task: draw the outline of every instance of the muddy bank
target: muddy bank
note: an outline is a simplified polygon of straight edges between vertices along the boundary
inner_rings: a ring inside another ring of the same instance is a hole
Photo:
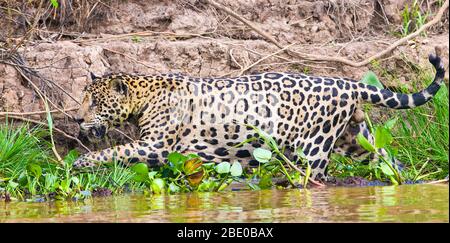
[[[37,78],[33,78],[34,82],[49,94],[55,104],[63,108],[77,107],[84,86],[90,81],[89,72],[99,75],[115,72],[148,74],[159,73],[181,73],[193,76],[236,76],[243,69],[267,55],[276,52],[278,48],[238,21],[201,1],[154,1],[132,0],[128,1],[112,1],[107,5],[95,5],[89,1],[81,1],[92,10],[89,15],[82,15],[82,5],[70,10],[67,6],[56,9],[46,8],[48,14],[37,22],[39,28],[31,39],[18,47],[18,52],[27,66],[32,67],[40,76],[53,81],[72,96],[65,95],[56,85],[48,84]],[[347,2],[343,1],[271,1],[236,1],[222,0],[222,4],[232,9],[270,34],[281,44],[297,43],[292,50],[323,55],[337,55],[355,60],[361,60],[383,50],[391,43],[398,39],[395,34],[401,25],[401,12],[410,1],[375,1],[363,0]],[[426,56],[433,51],[436,44],[444,47],[444,60],[448,68],[449,45],[448,13],[428,34],[398,48],[385,60],[380,61],[380,67],[399,78],[397,83],[384,83],[389,86],[407,85],[410,77],[415,74],[412,67],[418,65],[431,68]],[[42,103],[27,81],[23,79],[13,66],[0,63],[0,111],[19,112],[28,112],[45,110]],[[281,71],[304,72],[317,75],[342,76],[359,79],[374,66],[355,68],[336,63],[309,62],[281,54],[266,59],[244,73]],[[10,43],[19,43],[27,28],[27,23],[38,12],[34,6],[22,6],[25,17],[3,14],[16,21],[3,20],[6,27],[0,32],[0,40],[5,42],[3,47]],[[56,126],[74,136],[78,136],[78,126],[61,114],[55,113]],[[76,145],[61,137],[59,141],[71,147]],[[124,130],[131,130],[130,135],[135,138],[135,128],[128,126]],[[438,6],[429,6],[435,12]],[[39,114],[30,118],[40,119]],[[12,33],[7,27],[15,27]],[[122,137],[114,133],[112,137]],[[123,137],[118,142],[126,141]],[[109,146],[101,143],[100,147]]]

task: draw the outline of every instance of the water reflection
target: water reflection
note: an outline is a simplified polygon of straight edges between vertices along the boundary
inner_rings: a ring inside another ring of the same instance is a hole
[[[151,222],[449,222],[449,185],[406,185],[404,186],[368,187],[356,188],[335,188],[304,190],[272,190],[211,193],[197,193],[154,196],[130,195],[91,199],[80,202],[68,202],[30,203],[24,202],[0,203],[0,222]]]

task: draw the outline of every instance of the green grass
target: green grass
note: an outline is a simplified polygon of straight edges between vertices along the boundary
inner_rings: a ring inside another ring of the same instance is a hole
[[[411,6],[407,4],[406,3],[405,7],[401,13],[402,21],[402,27],[400,31],[401,36],[406,36],[415,31],[419,29],[426,23],[427,19],[430,14],[428,12],[424,14],[422,13],[420,5],[423,3],[418,1],[419,0],[414,0],[414,1]],[[426,35],[425,31],[422,35]]]
[[[5,125],[0,126],[0,177],[12,178],[17,176],[31,164],[38,164],[48,162],[49,154],[48,146],[45,143],[41,142],[46,133],[42,129],[36,128],[30,128],[26,124],[15,128],[13,124],[6,123]]]
[[[407,111],[403,111],[398,114],[400,121],[394,130],[399,151],[397,157],[408,166],[409,177],[413,177],[422,168],[421,174],[426,174],[433,173],[426,179],[443,179],[448,175],[449,157],[449,96],[447,87],[444,84],[433,100],[424,106],[413,109]],[[414,87],[423,87],[431,82],[433,78],[431,74],[418,75],[422,81],[416,81]]]
[[[448,175],[449,157],[449,96],[447,87],[444,84],[434,98],[429,102],[423,106],[412,109],[397,111],[392,110],[388,112],[389,120],[397,120],[395,124],[389,131],[393,137],[392,144],[386,147],[399,160],[403,163],[405,167],[400,173],[400,181],[438,180],[443,179]],[[390,176],[386,176],[380,168],[379,162],[373,161],[366,165],[338,155],[333,155],[330,169],[331,175],[339,177],[356,176],[360,176],[370,180],[376,179],[381,180],[388,180]],[[412,86],[415,87],[414,92],[421,90],[432,82],[434,75],[433,73],[419,68],[415,80],[411,81]],[[410,93],[413,92],[403,87],[397,92]],[[378,70],[385,76],[386,70]],[[392,80],[396,80],[395,76],[391,76]],[[370,108],[366,110],[374,110]]]
[[[71,165],[78,156],[76,151],[72,151],[64,158],[65,164],[62,165],[56,162],[51,151],[51,144],[47,142],[48,132],[38,127],[31,128],[26,124],[15,126],[9,123],[0,125],[0,197],[7,194],[9,199],[11,197],[22,200],[26,199],[39,201],[49,199],[81,199],[92,194],[99,189],[113,193],[120,193],[129,190],[138,190],[145,187],[142,183],[138,183],[133,180],[135,173],[129,168],[125,168],[114,164],[108,167],[97,168],[82,172],[73,170]]]

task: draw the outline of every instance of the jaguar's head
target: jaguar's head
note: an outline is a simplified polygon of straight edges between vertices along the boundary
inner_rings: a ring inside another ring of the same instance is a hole
[[[83,99],[79,110],[74,118],[80,125],[81,130],[89,136],[94,136],[97,138],[103,138],[110,127],[116,126],[122,123],[127,119],[131,112],[131,104],[129,94],[129,84],[123,77],[116,75],[112,75],[100,78],[90,74],[93,82],[86,86],[83,93]]]

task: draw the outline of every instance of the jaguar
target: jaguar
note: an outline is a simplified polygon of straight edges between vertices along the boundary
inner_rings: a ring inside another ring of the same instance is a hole
[[[408,109],[423,105],[435,95],[442,84],[445,70],[439,55],[429,54],[429,60],[436,70],[433,82],[426,88],[414,94],[403,94],[380,88],[347,78],[311,76],[299,73],[268,72],[231,78],[198,78],[175,74],[142,75],[110,74],[99,77],[91,74],[92,82],[85,87],[81,106],[74,119],[80,124],[80,130],[92,137],[102,139],[110,128],[121,125],[126,121],[135,121],[139,128],[140,136],[137,141],[82,155],[74,163],[74,167],[89,167],[104,163],[118,162],[127,165],[144,162],[153,167],[166,163],[169,152],[195,153],[208,161],[220,162],[225,161],[233,162],[238,161],[249,167],[258,165],[258,161],[252,158],[253,149],[266,146],[257,139],[242,146],[237,146],[242,142],[257,136],[253,126],[273,137],[279,145],[285,147],[286,155],[295,160],[297,149],[301,149],[312,169],[312,178],[323,180],[327,178],[327,170],[331,152],[357,158],[374,156],[360,146],[356,141],[357,134],[362,133],[369,141],[373,141],[361,109],[361,104],[366,103],[394,109]],[[385,154],[385,150],[380,150],[380,154]]]

